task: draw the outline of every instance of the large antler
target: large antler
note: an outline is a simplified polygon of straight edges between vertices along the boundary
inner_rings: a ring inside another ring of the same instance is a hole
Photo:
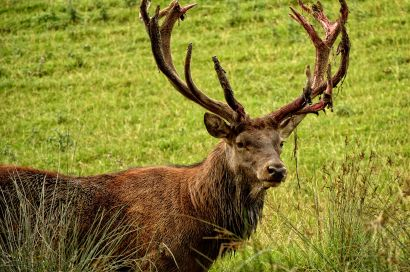
[[[310,8],[305,5],[301,0],[298,0],[300,7],[306,12],[314,17],[322,26],[325,32],[325,38],[321,39],[312,25],[302,15],[292,8],[290,16],[304,28],[308,34],[316,50],[316,55],[313,78],[309,66],[306,68],[307,81],[306,85],[301,96],[270,114],[270,118],[272,118],[278,123],[290,116],[301,115],[296,122],[300,122],[306,113],[317,113],[327,107],[332,107],[332,90],[346,75],[349,61],[350,41],[345,26],[348,16],[349,11],[345,0],[339,0],[341,6],[340,11],[340,16],[336,21],[331,23],[323,11],[323,7],[319,1]],[[330,70],[329,57],[334,43],[341,32],[341,40],[336,53],[341,55],[340,67],[333,77]],[[312,105],[310,99],[323,94],[320,101]],[[327,77],[325,82],[324,80],[325,73]]]
[[[148,14],[150,0],[142,0],[140,7],[140,14],[145,25],[151,41],[151,45],[153,54],[158,67],[165,75],[178,92],[213,113],[218,115],[231,123],[239,121],[247,117],[243,107],[234,97],[233,92],[225,73],[217,58],[213,56],[213,59],[218,78],[224,91],[225,97],[227,104],[218,101],[208,97],[194,84],[191,74],[191,68],[192,44],[189,44],[185,61],[185,78],[186,82],[181,79],[177,72],[173,63],[171,51],[171,33],[175,24],[179,19],[183,20],[185,13],[197,4],[191,4],[184,7],[180,6],[177,0],[172,1],[168,7],[162,10],[158,6],[154,16],[150,18]],[[159,21],[163,16],[165,19],[159,27]]]

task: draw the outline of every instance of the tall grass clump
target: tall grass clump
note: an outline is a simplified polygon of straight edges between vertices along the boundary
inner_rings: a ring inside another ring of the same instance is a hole
[[[229,259],[217,263],[214,271],[226,270],[235,271],[300,271],[410,271],[410,209],[409,195],[410,181],[396,173],[389,172],[391,160],[383,161],[373,152],[360,152],[344,156],[341,162],[330,161],[321,169],[319,177],[311,177],[308,197],[295,205],[302,206],[299,212],[304,216],[286,213],[283,205],[270,205],[267,212],[274,215],[265,215],[265,220],[274,219],[262,225],[255,238],[236,254],[236,261]],[[290,203],[301,201],[294,198]],[[284,196],[283,203],[288,200]]]
[[[322,179],[324,186],[318,188],[314,195],[313,214],[313,221],[317,224],[309,230],[299,228],[283,214],[280,214],[285,225],[291,229],[299,238],[295,248],[300,253],[296,255],[300,258],[295,265],[304,269],[315,269],[327,271],[402,271],[406,268],[410,268],[408,244],[409,240],[409,212],[408,205],[398,189],[397,177],[388,175],[378,168],[375,154],[360,153],[353,155],[347,155],[341,164],[332,163],[323,167],[322,174]]]
[[[95,217],[92,227],[85,232],[80,231],[81,222],[78,215],[81,208],[77,206],[78,200],[77,192],[62,192],[60,187],[57,183],[51,190],[43,183],[40,191],[34,192],[28,190],[24,180],[15,180],[11,190],[0,189],[0,248],[0,271],[103,271],[115,271],[122,268],[138,265],[130,256],[118,255],[118,249],[133,230],[126,224],[121,224],[120,211],[112,212],[107,221],[107,212],[100,211]]]

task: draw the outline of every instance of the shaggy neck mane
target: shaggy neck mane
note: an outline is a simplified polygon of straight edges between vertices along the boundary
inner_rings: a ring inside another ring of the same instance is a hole
[[[237,237],[244,238],[248,238],[255,228],[262,214],[263,203],[265,194],[264,189],[257,194],[253,194],[251,185],[255,182],[255,177],[251,177],[241,170],[233,170],[229,162],[229,157],[228,150],[225,143],[221,142],[198,167],[198,173],[190,184],[190,196],[193,204],[198,216],[203,220],[230,232]]]

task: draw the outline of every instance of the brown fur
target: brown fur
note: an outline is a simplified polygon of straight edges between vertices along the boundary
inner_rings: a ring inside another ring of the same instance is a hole
[[[259,188],[255,194],[254,185],[257,181],[256,175],[249,173],[249,169],[237,167],[233,170],[230,155],[233,147],[223,140],[203,162],[193,166],[136,168],[117,173],[85,177],[70,177],[56,173],[15,166],[0,166],[0,190],[12,194],[13,188],[12,184],[17,180],[21,182],[26,191],[40,192],[43,181],[47,188],[53,188],[58,181],[60,191],[75,190],[81,196],[76,205],[83,229],[87,230],[98,210],[124,209],[124,219],[138,229],[138,238],[136,244],[131,246],[136,251],[136,257],[145,257],[150,260],[143,269],[150,269],[149,264],[153,263],[158,271],[200,271],[207,270],[218,256],[226,250],[226,245],[248,237],[255,228],[261,215],[265,193],[265,189]]]

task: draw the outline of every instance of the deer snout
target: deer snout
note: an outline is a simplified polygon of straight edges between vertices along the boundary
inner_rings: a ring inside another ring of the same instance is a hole
[[[285,167],[281,164],[269,164],[266,166],[266,170],[269,181],[278,182],[280,182],[284,180],[286,176],[287,172]]]

